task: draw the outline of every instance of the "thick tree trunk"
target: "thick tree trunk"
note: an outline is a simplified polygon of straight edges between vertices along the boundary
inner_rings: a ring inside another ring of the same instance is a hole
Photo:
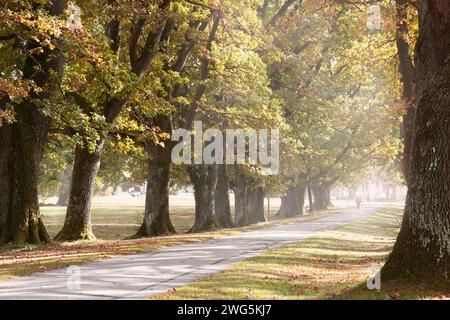
[[[251,187],[247,177],[238,169],[236,169],[235,178],[233,188],[235,195],[235,226],[246,226],[253,223],[263,222],[267,221],[264,210],[264,191],[262,187]]]
[[[246,177],[238,170],[236,170],[235,182],[233,188],[235,196],[235,226],[244,226],[249,225],[248,215],[247,194],[248,190],[247,181]]]
[[[408,192],[402,226],[392,253],[382,271],[382,278],[387,279],[404,279],[420,281],[433,280],[441,284],[450,285],[450,279],[450,166],[450,37],[450,2],[444,0],[422,1],[420,3],[420,34],[416,48],[417,92],[417,108],[414,125],[411,163],[409,173]]]
[[[61,79],[63,66],[63,56],[56,51],[43,47],[43,53],[27,57],[24,64],[23,71],[24,79],[33,80],[36,85],[44,90],[38,94],[32,94],[31,98],[26,98],[20,103],[14,106],[15,116],[17,122],[2,129],[2,147],[6,148],[1,156],[4,165],[9,160],[8,173],[2,172],[6,179],[0,186],[2,209],[0,213],[1,235],[2,242],[12,242],[20,244],[27,243],[45,243],[51,240],[43,224],[38,203],[38,184],[39,166],[44,148],[47,141],[50,119],[39,112],[39,105],[32,100],[42,100],[51,98],[52,93],[55,88],[53,81],[53,75]],[[60,0],[54,0],[47,11],[52,15],[61,15],[66,7],[66,1]],[[39,44],[30,41],[27,45],[30,50],[39,47]],[[53,73],[51,78],[49,73]]]
[[[325,210],[328,208],[329,200],[329,189],[325,184],[321,184],[313,187],[314,197],[314,205],[313,203],[314,210]]]
[[[257,187],[255,188],[250,188],[247,193],[247,207],[248,221],[250,224],[262,222],[268,222],[264,212],[264,189],[261,187]]]
[[[62,241],[87,240],[95,239],[95,235],[92,231],[91,220],[91,207],[97,173],[100,166],[100,157],[104,144],[104,140],[99,140],[95,151],[91,153],[87,147],[81,146],[77,146],[75,152],[75,158],[73,167],[69,201],[64,225],[62,229],[55,238],[55,240]]]
[[[197,165],[188,167],[188,171],[191,181],[194,185],[195,203],[195,220],[194,225],[188,232],[200,232],[218,228],[218,223],[215,214],[215,191],[217,184],[217,165]]]
[[[50,121],[50,119],[41,114],[35,105],[30,105],[27,101],[15,107],[17,123],[12,126],[13,151],[14,150],[12,175],[15,175],[15,186],[13,192],[17,192],[18,199],[14,206],[10,206],[11,222],[11,229],[12,241],[19,244],[26,243],[36,243],[49,242],[50,238],[46,231],[42,221],[39,208],[38,191],[38,185],[39,165],[47,138]]]
[[[71,180],[73,164],[68,164],[61,176],[61,185],[60,187],[58,199],[56,205],[59,206],[67,206],[70,196]]]
[[[289,187],[285,196],[281,198],[281,205],[279,210],[276,217],[284,218],[293,217],[297,215],[304,215],[305,193],[306,187],[299,185],[297,186],[291,186]]]
[[[8,242],[11,238],[10,218],[12,197],[14,186],[12,162],[12,155],[13,151],[12,146],[12,127],[8,124],[4,123],[0,128],[0,243]]]
[[[218,164],[218,171],[217,184],[214,197],[215,205],[215,212],[217,219],[218,224],[222,227],[227,228],[233,227],[233,223],[230,206],[229,191],[229,181],[227,168],[226,164]]]
[[[175,233],[175,230],[170,219],[169,210],[169,190],[172,166],[171,157],[171,146],[170,142],[166,142],[165,148],[156,145],[151,141],[146,141],[146,150],[148,157],[148,165],[147,184],[145,208],[143,223],[134,237],[146,237],[167,235]]]

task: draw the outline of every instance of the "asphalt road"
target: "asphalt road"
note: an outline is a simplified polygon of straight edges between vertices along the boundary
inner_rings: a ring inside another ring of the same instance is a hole
[[[266,250],[286,245],[312,236],[317,232],[325,229],[344,225],[365,217],[376,211],[380,206],[362,208],[359,212],[351,208],[345,212],[310,221],[273,227],[207,241],[191,244],[179,245],[134,255],[120,256],[109,259],[42,273],[38,273],[28,276],[20,277],[0,282],[0,299],[142,299],[148,296],[166,292],[171,289],[183,286],[201,277],[227,269],[231,265],[244,259],[258,255]]]

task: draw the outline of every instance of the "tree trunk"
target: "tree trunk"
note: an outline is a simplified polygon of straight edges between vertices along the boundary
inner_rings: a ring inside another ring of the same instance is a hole
[[[248,221],[250,224],[262,222],[268,222],[264,212],[264,189],[261,187],[255,187],[257,188],[252,188],[248,190],[247,195],[247,207]]]
[[[281,205],[279,210],[276,217],[285,218],[293,217],[297,215],[304,215],[305,189],[307,189],[303,186],[297,185],[299,186],[291,186],[288,188],[286,196],[281,198]]]
[[[10,215],[11,204],[14,186],[12,162],[12,127],[8,124],[4,123],[0,128],[0,243],[8,242],[11,238]]]
[[[326,210],[328,207],[329,200],[328,193],[328,189],[325,184],[321,184],[313,187],[314,197],[314,205],[313,203],[314,210]]]
[[[99,140],[96,149],[92,154],[87,147],[81,146],[77,146],[75,150],[75,157],[72,175],[72,181],[70,190],[70,194],[64,226],[54,240],[63,241],[86,240],[95,239],[95,235],[92,231],[91,220],[91,207],[97,173],[100,166],[100,157],[105,140]]]
[[[217,219],[218,224],[222,227],[227,228],[233,228],[233,223],[230,206],[229,191],[229,181],[227,168],[226,164],[218,164],[218,173],[217,184],[214,197],[215,205],[215,212]]]
[[[130,38],[130,43],[131,59],[130,63],[131,71],[140,79],[145,75],[155,55],[160,43],[166,41],[171,32],[173,25],[168,23],[167,17],[157,28],[156,31],[149,34],[146,41],[146,46],[150,45],[152,49],[147,48],[139,58],[136,53],[137,42],[133,44],[133,40]],[[78,184],[72,180],[71,190],[75,188],[83,191],[83,197],[77,197],[75,206],[78,208],[73,211],[79,213],[81,217],[66,217],[67,227],[65,227],[69,238],[72,230],[79,230],[83,224],[87,232],[82,231],[82,237],[95,238],[91,229],[89,232],[91,222],[90,221],[91,214],[90,210],[92,194],[88,192],[92,188],[91,181],[95,181],[98,168],[97,168],[94,175],[91,179],[83,178],[83,180],[86,184],[82,186],[78,185],[74,187],[73,184]],[[107,101],[102,107],[106,122],[112,124],[124,108],[128,105],[131,95],[123,91],[116,95],[109,96]],[[120,37],[120,23],[116,20],[112,20],[107,27],[106,34],[111,42],[111,50],[116,53],[119,51]],[[97,157],[100,164],[101,147],[97,155],[93,155],[91,160],[87,160],[90,172],[87,176],[94,172],[94,164],[90,162]],[[161,10],[165,8],[170,4],[170,0],[164,0],[160,5]],[[63,232],[60,238],[65,239],[66,237]],[[142,234],[146,235],[146,230],[142,230]],[[71,221],[77,225],[70,226]],[[69,208],[72,198],[72,195],[69,201]],[[75,231],[74,236],[79,232]]]
[[[308,211],[309,213],[313,213],[314,211],[314,206],[312,192],[312,187],[310,186],[307,187],[308,199],[308,204],[309,208]]]
[[[420,29],[418,42],[416,47],[417,93],[417,108],[414,125],[411,163],[409,173],[408,192],[402,226],[392,253],[382,271],[383,279],[403,279],[419,281],[432,280],[448,286],[450,282],[450,176],[450,54],[450,3],[445,0],[423,1],[419,2]]]
[[[148,163],[147,184],[145,208],[143,223],[134,237],[146,237],[168,235],[176,232],[172,224],[169,213],[169,190],[172,166],[171,157],[171,151],[172,147],[170,142],[165,142],[165,148],[155,145],[153,141],[147,141],[145,144],[145,149],[148,155]]]
[[[70,196],[71,180],[73,164],[68,164],[65,169],[61,176],[61,184],[59,192],[59,196],[56,205],[59,206],[67,206]]]
[[[217,228],[218,225],[215,214],[215,191],[217,184],[217,165],[197,165],[188,167],[188,171],[191,181],[194,185],[195,203],[195,220],[194,225],[188,232],[201,232]]]
[[[46,143],[50,121],[48,117],[43,116],[35,105],[29,103],[29,101],[26,101],[15,107],[17,123],[12,126],[13,152],[13,167],[10,173],[14,175],[14,189],[9,190],[15,193],[18,198],[14,206],[11,205],[16,201],[10,201],[11,229],[12,239],[8,239],[18,244],[29,243],[36,243],[49,242],[50,238],[43,224],[39,209],[38,190],[38,183],[39,167],[44,147]]]
[[[235,178],[233,188],[235,195],[235,226],[246,226],[253,223],[263,222],[267,221],[264,210],[264,191],[262,187],[250,187],[248,179],[239,169],[236,169]]]
[[[42,53],[28,56],[25,61],[23,69],[23,75],[24,79],[32,80],[39,87],[43,89],[39,94],[32,93],[30,98],[26,98],[20,103],[14,106],[16,123],[1,130],[6,140],[2,141],[2,145],[6,150],[1,157],[3,162],[11,161],[8,167],[7,180],[2,183],[1,188],[10,193],[2,193],[1,201],[2,211],[0,215],[1,224],[3,224],[1,234],[2,242],[13,242],[18,244],[29,243],[45,243],[51,240],[43,224],[39,208],[38,191],[38,184],[39,166],[45,145],[47,141],[50,119],[42,114],[39,105],[33,100],[47,100],[51,97],[55,89],[54,76],[61,80],[64,60],[62,54],[44,47]],[[47,11],[52,15],[61,15],[66,7],[66,1],[60,0],[54,0]],[[41,46],[37,43],[29,41],[27,46],[30,51]]]
[[[403,89],[403,98],[405,105],[405,115],[404,113],[401,129],[401,138],[404,144],[404,149],[402,155],[402,164],[404,176],[406,181],[408,180],[408,172],[410,164],[414,115],[415,111],[415,69],[411,57],[409,39],[409,32],[407,22],[407,10],[410,5],[408,0],[396,0],[397,23],[396,30],[396,41],[399,59],[399,68]]]
[[[233,189],[235,194],[235,226],[244,226],[249,225],[248,217],[247,194],[248,190],[247,181],[246,177],[238,170],[236,170],[236,174],[235,181]]]

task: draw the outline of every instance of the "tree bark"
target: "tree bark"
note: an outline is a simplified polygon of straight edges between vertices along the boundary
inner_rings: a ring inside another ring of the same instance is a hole
[[[146,237],[168,235],[176,232],[172,224],[169,213],[169,194],[170,180],[172,168],[171,155],[172,145],[169,141],[165,143],[165,147],[155,145],[153,141],[147,141],[145,144],[145,149],[148,155],[148,163],[147,184],[145,208],[143,223],[136,234],[132,237]]]
[[[92,231],[91,218],[91,207],[97,173],[100,166],[100,157],[104,144],[105,140],[99,140],[96,149],[92,154],[86,146],[77,146],[75,150],[75,157],[72,175],[69,201],[64,225],[61,231],[56,235],[55,240],[62,241],[87,240],[96,239]]]
[[[247,193],[247,206],[248,222],[251,224],[262,222],[268,222],[264,212],[264,189],[261,187],[257,187],[255,188],[250,188]]]
[[[408,172],[410,164],[414,115],[415,111],[415,69],[410,52],[409,35],[407,20],[407,10],[410,5],[408,0],[396,0],[397,25],[396,28],[396,41],[399,59],[399,68],[403,89],[403,98],[405,105],[405,115],[404,113],[401,129],[401,138],[404,144],[404,149],[402,155],[402,160],[403,174],[407,182],[408,178]]]
[[[328,208],[329,202],[329,189],[326,184],[321,184],[313,187],[314,197],[314,205],[313,203],[314,210],[325,210]]]
[[[2,129],[5,140],[1,144],[7,149],[2,156],[2,161],[8,158],[10,162],[6,179],[1,188],[9,192],[2,195],[1,206],[5,205],[1,214],[2,225],[1,237],[3,243],[12,242],[17,244],[32,243],[38,244],[50,242],[51,240],[43,224],[39,208],[38,189],[39,166],[48,135],[51,119],[41,113],[39,106],[34,100],[45,100],[51,97],[55,89],[54,76],[60,80],[62,76],[64,59],[61,53],[43,47],[43,53],[30,55],[25,60],[23,71],[24,79],[33,80],[36,85],[43,89],[39,94],[32,93],[30,97],[24,99],[21,103],[14,105],[16,123]],[[49,15],[61,15],[68,4],[62,0],[54,0],[48,8]],[[38,43],[29,40],[27,46],[29,50],[40,47]]]
[[[291,186],[289,187],[285,196],[281,198],[281,205],[279,210],[276,217],[285,218],[293,217],[297,215],[304,215],[305,193],[306,187],[299,185],[296,186]]]
[[[26,100],[21,104],[15,107],[17,122],[12,125],[6,124],[0,127],[1,141],[0,163],[1,167],[0,172],[1,177],[0,188],[1,195],[0,200],[0,238],[2,243],[14,242],[18,244],[50,242],[50,239],[42,222],[38,202],[38,186],[39,164],[42,156],[42,152],[47,138],[48,128],[50,120],[46,117],[42,116],[36,106]]]
[[[288,10],[290,6],[291,6],[297,1],[295,0],[286,0],[281,7],[277,12],[270,20],[266,27],[267,28],[276,24],[280,18],[284,16]]]
[[[191,181],[194,185],[195,203],[195,220],[194,225],[188,232],[198,232],[207,231],[218,227],[218,223],[215,214],[215,192],[217,184],[217,165],[195,165],[189,167],[188,171]]]
[[[233,223],[230,206],[229,191],[229,180],[227,168],[226,164],[218,164],[218,173],[217,184],[214,197],[215,203],[215,211],[217,219],[218,224],[222,227],[227,228],[233,228]]]
[[[248,214],[247,196],[248,188],[247,184],[248,184],[246,177],[236,168],[235,180],[233,188],[235,195],[235,226],[242,227],[240,226],[245,226],[249,225]]]
[[[43,224],[39,208],[38,191],[38,185],[39,165],[47,138],[50,123],[50,119],[42,115],[36,106],[29,103],[27,100],[22,104],[15,107],[17,123],[13,124],[13,144],[15,168],[11,171],[15,176],[15,184],[18,200],[14,207],[10,207],[11,213],[12,241],[16,244],[49,242],[50,239]]]
[[[4,123],[0,128],[0,243],[8,242],[11,237],[10,218],[12,197],[14,188],[14,182],[12,173],[14,172],[12,165],[13,164],[12,159],[12,127],[8,124]]]
[[[235,226],[241,227],[260,222],[266,222],[267,218],[264,211],[264,189],[261,187],[255,187],[251,186],[248,178],[236,167],[235,175],[235,179],[233,184],[233,188],[235,196]]]
[[[445,0],[421,0],[419,4],[420,27],[418,43],[416,47],[417,107],[414,125],[411,163],[409,171],[408,192],[402,226],[395,245],[382,271],[382,278],[387,279],[403,279],[419,281],[430,280],[448,286],[450,281],[450,176],[450,56],[450,3]]]

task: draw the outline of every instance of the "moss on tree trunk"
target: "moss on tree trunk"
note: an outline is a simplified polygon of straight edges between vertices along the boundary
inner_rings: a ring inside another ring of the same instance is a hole
[[[176,232],[172,224],[169,213],[169,190],[172,167],[171,156],[171,146],[170,142],[166,142],[165,147],[157,146],[151,141],[147,141],[145,147],[149,159],[148,161],[147,185],[144,218],[143,222],[136,234],[132,238],[169,235]],[[169,128],[164,129],[168,130]]]
[[[92,199],[94,191],[95,181],[100,164],[100,157],[104,144],[104,140],[99,140],[96,149],[92,154],[86,146],[77,146],[75,152],[75,157],[72,175],[70,194],[64,225],[61,231],[56,235],[55,240],[62,241],[87,240],[95,239],[91,224],[91,209]]]

